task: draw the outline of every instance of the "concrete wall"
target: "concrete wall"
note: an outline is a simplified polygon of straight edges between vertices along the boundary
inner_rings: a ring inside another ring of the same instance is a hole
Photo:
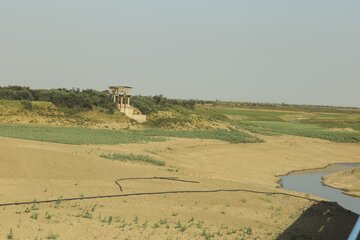
[[[118,104],[118,110],[119,108],[120,112],[125,113],[125,115],[134,120],[140,123],[142,123],[146,122],[147,118],[146,115],[138,114],[134,114],[134,108],[130,105],[127,104],[125,109],[123,104],[121,107],[121,110],[120,108],[120,104]]]

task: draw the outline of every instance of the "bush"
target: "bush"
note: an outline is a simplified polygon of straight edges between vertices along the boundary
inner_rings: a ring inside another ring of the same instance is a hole
[[[105,108],[107,109],[106,113],[112,115],[115,113],[116,105],[117,104],[110,104]]]
[[[112,99],[108,96],[106,92],[101,92],[93,90],[86,90],[72,89],[70,90],[62,88],[63,89],[52,89],[48,90],[38,89],[31,89],[27,87],[13,86],[7,87],[0,87],[0,99],[14,100],[35,101],[48,101],[58,106],[63,107],[71,108],[77,111],[82,110],[91,110],[94,106],[101,107],[107,109],[112,105]],[[31,105],[27,104],[28,108]]]
[[[21,103],[24,109],[27,110],[31,111],[33,109],[33,105],[32,102],[31,102],[27,100],[23,101]]]
[[[196,103],[200,103],[202,101],[194,100],[189,100],[167,99],[167,98],[160,95],[159,95],[151,97],[152,96],[134,96],[132,99],[132,105],[140,110],[142,113],[147,114],[156,113],[159,111],[170,110],[174,110],[181,111],[184,109],[194,109],[196,104]]]

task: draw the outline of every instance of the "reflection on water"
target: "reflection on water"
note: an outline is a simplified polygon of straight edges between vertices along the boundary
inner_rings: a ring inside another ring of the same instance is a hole
[[[343,194],[341,190],[336,189],[323,185],[321,181],[324,176],[326,175],[360,166],[358,162],[357,164],[334,164],[324,169],[300,171],[292,173],[286,176],[281,177],[281,183],[284,189],[300,192],[308,193],[314,195],[316,195],[331,201],[336,202],[343,207],[355,213],[360,215],[360,198],[350,196]]]

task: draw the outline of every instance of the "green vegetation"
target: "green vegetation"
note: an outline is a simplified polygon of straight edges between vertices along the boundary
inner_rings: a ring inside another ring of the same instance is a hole
[[[153,96],[132,96],[132,105],[148,116],[148,121],[141,125],[129,119],[123,114],[114,110],[112,100],[105,91],[70,89],[53,89],[47,90],[31,89],[27,87],[11,86],[7,87],[0,87],[0,122],[11,124],[0,125],[0,136],[70,144],[110,144],[143,143],[151,141],[165,141],[167,137],[210,139],[222,140],[231,143],[251,143],[262,142],[259,135],[275,136],[284,134],[324,139],[336,142],[360,142],[360,109],[354,108],[276,104],[239,103],[229,102],[169,99],[161,95]],[[118,130],[88,129],[83,127],[122,128],[131,128],[134,124],[142,130]],[[13,123],[49,124],[59,126],[77,126],[72,128],[64,127],[54,127],[35,125],[22,125]]]
[[[78,110],[87,110],[91,109],[96,106],[108,109],[113,108],[112,99],[108,96],[106,92],[101,92],[89,89],[86,90],[74,89],[69,90],[64,88],[60,89],[52,89],[48,90],[42,89],[30,89],[29,87],[13,86],[7,87],[0,87],[0,99],[14,100],[35,101],[42,101],[51,102],[57,106],[70,108]]]
[[[50,220],[52,217],[52,215],[48,212],[46,212],[45,215],[45,219]]]
[[[299,108],[293,107],[291,112],[290,106],[287,106],[287,111],[277,111],[279,110],[270,111],[271,108],[265,109],[251,109],[236,108],[229,105],[198,107],[196,111],[200,114],[207,116],[217,116],[222,115],[228,117],[221,122],[226,122],[231,126],[246,130],[250,132],[262,135],[274,136],[283,134],[323,139],[335,142],[360,142],[360,109],[347,109],[328,107],[330,108],[320,107],[308,107],[308,110],[304,107]],[[319,109],[320,112],[314,112],[314,109]],[[300,108],[304,112],[299,111]],[[326,108],[328,112],[324,112]]]
[[[59,238],[59,235],[52,232],[50,232],[46,238],[46,239],[51,240],[55,240]]]
[[[197,113],[210,115],[214,116],[215,114],[219,115],[232,116],[238,116],[242,117],[242,120],[253,121],[285,121],[280,117],[286,115],[291,115],[298,114],[295,112],[283,112],[279,111],[259,110],[248,109],[238,108],[231,108],[229,106],[225,107],[221,107],[203,108],[199,108]]]
[[[20,102],[22,103],[24,109],[27,110],[31,111],[33,108],[32,102],[30,101],[26,101],[28,100]]]
[[[52,142],[68,144],[116,144],[139,143],[144,143],[152,141],[165,141],[165,137],[193,138],[208,139],[217,139],[227,141],[231,143],[260,142],[260,140],[248,134],[233,130],[221,130],[187,131],[169,131],[158,129],[151,129],[142,131],[128,130],[117,131],[113,130],[92,129],[84,128],[69,128],[44,126],[22,125],[5,125],[0,125],[0,136],[31,140]]]
[[[0,134],[1,136],[31,140],[52,142],[68,144],[115,144],[138,143],[143,143],[151,141],[164,141],[164,138],[149,136],[144,135],[142,131],[117,131],[97,129],[79,128],[72,128],[56,127],[44,126],[22,125],[0,125]]]
[[[35,213],[31,213],[33,214],[29,217],[35,220],[39,219],[38,218],[38,214],[39,215],[37,212],[33,212]]]
[[[87,210],[84,210],[80,213],[77,215],[75,216],[78,217],[88,219],[92,219],[92,211],[90,211],[86,209]]]
[[[9,233],[7,235],[7,240],[13,240],[14,238],[14,234],[12,228],[11,228]]]
[[[328,140],[336,142],[360,142],[360,132],[356,131],[336,130],[330,130],[320,125],[306,123],[296,122],[262,122],[253,122],[249,123],[254,127],[258,129],[256,130],[260,133],[264,132],[265,134],[272,133],[276,134],[277,133],[300,136],[308,137],[317,138]]]
[[[77,109],[57,107],[51,102],[16,100],[0,100],[0,123],[10,124],[15,123],[21,123],[42,124],[68,127],[73,126],[88,127],[101,126],[109,129],[114,128],[123,128],[138,124],[136,122],[128,118],[124,114],[114,110],[111,115],[108,109],[96,107],[91,110],[85,111],[77,111]]]
[[[144,135],[151,136],[176,137],[179,138],[187,138],[210,139],[214,139],[226,141],[230,143],[252,143],[261,142],[261,140],[249,134],[235,130],[216,129],[212,130],[208,130],[186,131],[179,131],[175,130],[173,131],[158,129],[152,129],[144,131]]]
[[[195,109],[195,105],[199,103],[203,103],[205,101],[195,100],[185,100],[173,99],[169,99],[161,95],[151,97],[149,96],[134,96],[132,99],[132,105],[139,109],[142,113],[147,114],[155,113],[159,111],[167,111],[177,109],[177,110],[188,109]]]
[[[146,155],[142,155],[126,154],[115,153],[113,154],[104,154],[100,155],[101,157],[113,160],[126,161],[130,161],[147,163],[159,166],[164,166],[165,164],[165,162],[161,160],[155,159],[151,157]]]

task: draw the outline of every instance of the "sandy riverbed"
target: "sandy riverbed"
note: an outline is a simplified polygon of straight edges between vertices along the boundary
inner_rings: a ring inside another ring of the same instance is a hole
[[[307,199],[316,197],[298,193],[290,193],[302,198],[285,195],[271,195],[241,191],[229,192],[161,194],[73,201],[65,202],[61,198],[95,196],[105,196],[125,193],[228,189],[249,190],[261,192],[272,192],[289,193],[279,188],[278,176],[294,170],[322,167],[335,162],[360,162],[360,144],[342,144],[307,138],[283,136],[266,138],[266,143],[254,144],[229,144],[217,141],[186,139],[175,139],[159,143],[95,146],[80,146],[38,142],[6,138],[0,138],[0,203],[53,199],[61,199],[53,203],[1,207],[0,238],[4,238],[12,232],[14,239],[46,239],[52,236],[62,239],[268,239],[305,239],[314,236],[318,239],[340,239],[349,232],[357,216],[335,205],[316,202]],[[123,153],[145,154],[164,160],[168,166],[164,167],[113,161],[101,158],[99,154],[112,152]],[[122,182],[123,193],[114,182],[117,178],[132,177],[153,177],[156,176],[167,176],[196,181],[201,183],[189,183],[154,180],[131,180]]]

